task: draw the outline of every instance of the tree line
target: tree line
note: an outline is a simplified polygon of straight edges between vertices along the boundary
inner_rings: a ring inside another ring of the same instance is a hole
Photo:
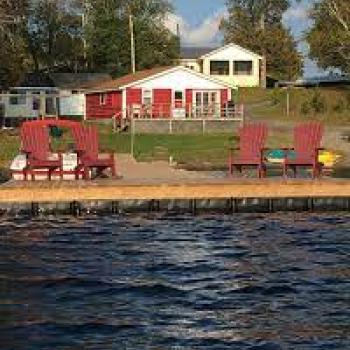
[[[130,15],[134,25],[136,57],[136,69],[140,70],[161,65],[169,65],[180,56],[180,39],[163,24],[166,16],[174,10],[169,0],[0,0],[0,87],[7,87],[15,84],[28,71],[53,72],[107,72],[115,76],[120,76],[131,71],[130,49]],[[233,42],[260,54],[266,57],[267,74],[277,79],[295,79],[303,73],[303,59],[297,48],[297,42],[283,23],[283,15],[292,4],[292,0],[227,0],[228,17],[222,21],[221,29],[226,43]],[[345,72],[350,71],[350,11],[347,0],[316,0],[310,15],[313,25],[304,36],[310,47],[310,56],[323,68],[338,68]]]

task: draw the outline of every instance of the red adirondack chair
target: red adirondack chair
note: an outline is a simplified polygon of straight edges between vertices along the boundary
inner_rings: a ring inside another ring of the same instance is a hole
[[[72,132],[75,144],[76,151],[78,155],[78,164],[77,175],[81,169],[83,171],[83,175],[84,179],[90,179],[90,170],[97,169],[98,173],[102,173],[106,168],[111,170],[112,177],[116,176],[115,162],[113,153],[109,153],[108,158],[101,158],[99,155],[99,145],[98,132],[96,126],[84,126],[80,125],[72,128]]]
[[[297,167],[308,167],[312,169],[312,174],[313,178],[321,176],[324,164],[318,161],[319,151],[323,149],[320,148],[324,129],[323,125],[319,122],[308,122],[297,125],[294,129],[294,148],[286,149],[284,150],[294,150],[297,156],[293,159],[285,157],[283,165],[283,171],[285,178],[289,169],[292,169],[295,177],[297,172]]]
[[[63,177],[62,166],[62,158],[60,153],[56,159],[50,150],[50,140],[48,131],[45,126],[33,126],[28,123],[24,123],[21,129],[21,136],[22,150],[27,156],[27,165],[23,172],[24,174],[24,179],[27,180],[29,175],[31,175],[32,180],[35,180],[36,173],[46,173],[50,181],[53,174],[52,173],[57,170],[61,178]]]
[[[229,173],[231,176],[236,168],[241,174],[244,167],[257,167],[257,176],[260,178],[266,176],[266,166],[264,162],[264,147],[268,132],[267,125],[264,123],[246,123],[240,128],[239,133],[240,140],[239,143],[239,148],[230,148],[228,163]],[[239,155],[236,157],[232,156],[234,151],[239,151]]]

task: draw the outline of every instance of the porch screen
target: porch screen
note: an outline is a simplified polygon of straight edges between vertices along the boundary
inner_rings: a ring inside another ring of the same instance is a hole
[[[229,75],[229,61],[211,61],[210,64],[210,74],[213,75]]]
[[[234,74],[237,75],[252,75],[252,70],[253,66],[252,61],[234,61]]]

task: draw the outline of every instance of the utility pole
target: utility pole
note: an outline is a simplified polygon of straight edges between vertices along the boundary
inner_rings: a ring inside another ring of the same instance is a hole
[[[291,116],[290,115],[290,91],[288,86],[286,92],[287,92],[286,97],[286,109],[287,117]]]
[[[265,46],[264,45],[263,50],[263,56],[261,64],[261,86],[262,88],[266,88],[267,72],[266,50]],[[262,12],[260,20],[260,27],[265,37],[265,14],[266,13]]]
[[[81,16],[82,24],[83,36],[82,34],[83,50],[83,55],[85,68],[88,68],[87,55],[87,48],[86,33],[87,15],[87,1],[85,0],[83,0],[83,12]]]
[[[129,6],[129,27],[130,33],[131,51],[131,65],[132,73],[135,74],[136,72],[136,66],[135,49],[134,30],[134,25],[133,16],[131,12],[131,8]]]

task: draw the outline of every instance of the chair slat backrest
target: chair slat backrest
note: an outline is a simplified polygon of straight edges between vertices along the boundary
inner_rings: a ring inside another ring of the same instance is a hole
[[[48,130],[45,126],[37,126],[39,125],[31,126],[29,123],[21,128],[21,144],[22,150],[26,153],[30,154],[32,158],[40,160],[46,160],[51,152],[50,145],[50,139],[49,135]]]
[[[319,122],[305,122],[307,123],[302,123],[295,127],[294,132],[294,145],[296,153],[298,158],[301,157],[307,157],[314,156],[317,149],[320,148],[323,134],[323,125]]]
[[[239,132],[240,140],[240,145],[241,157],[250,159],[251,158],[256,158],[261,156],[261,150],[264,148],[268,132],[266,123],[258,122],[260,123],[247,123],[243,125]]]
[[[72,133],[74,138],[75,144],[77,151],[82,152],[84,157],[92,159],[98,159],[99,147],[98,132],[96,126],[85,126],[79,125],[79,126],[72,128]]]

